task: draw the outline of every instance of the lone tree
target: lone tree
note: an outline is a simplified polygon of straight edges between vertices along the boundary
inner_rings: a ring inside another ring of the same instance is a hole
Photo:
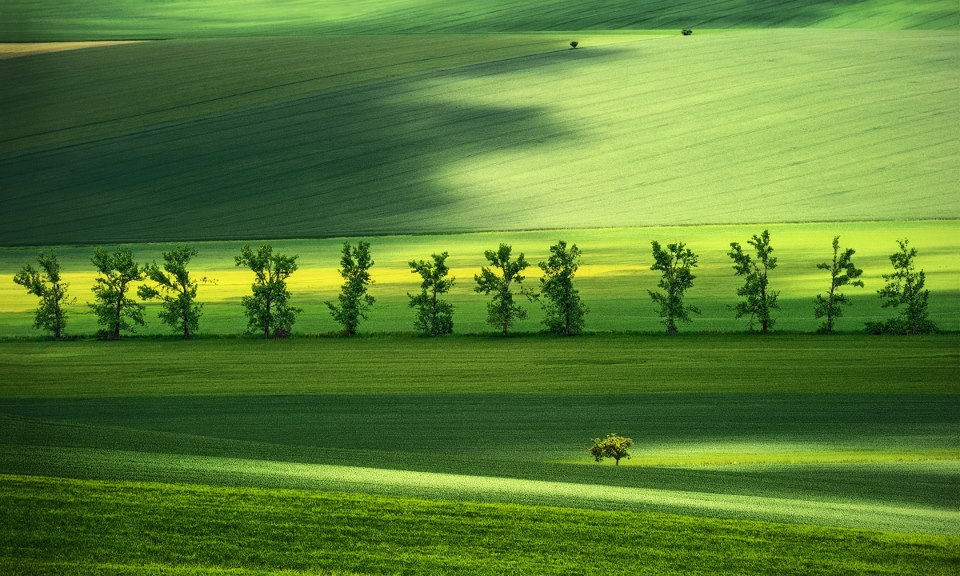
[[[432,261],[412,261],[408,262],[412,273],[419,273],[422,279],[420,294],[407,294],[410,299],[409,305],[417,310],[414,325],[417,330],[426,335],[434,336],[444,334],[452,333],[453,327],[452,317],[453,305],[441,299],[442,295],[448,293],[455,282],[455,278],[447,278],[449,270],[445,262],[448,256],[447,252],[431,255]]]
[[[572,49],[576,49],[578,47],[579,43],[578,41],[571,41],[570,44],[569,44]]]
[[[587,309],[581,299],[578,291],[573,286],[573,277],[579,267],[581,252],[575,244],[568,249],[565,241],[561,240],[550,248],[550,257],[546,260],[538,264],[543,273],[540,280],[541,294],[546,297],[541,302],[545,312],[544,323],[551,332],[569,336],[582,332]]]
[[[134,325],[144,326],[143,311],[145,306],[128,298],[126,294],[132,283],[143,279],[145,273],[134,260],[131,249],[121,246],[112,254],[97,246],[92,261],[100,275],[92,289],[96,301],[89,305],[97,317],[99,325],[103,327],[99,333],[102,338],[119,339],[122,330],[134,331]]]
[[[744,252],[739,243],[735,242],[730,243],[731,251],[727,254],[733,259],[735,274],[744,277],[744,285],[737,290],[737,295],[746,298],[734,307],[737,319],[749,314],[750,320],[749,326],[752,331],[756,322],[760,323],[761,333],[765,334],[772,328],[774,321],[770,311],[779,309],[778,299],[779,291],[769,291],[768,272],[777,267],[777,258],[770,256],[774,250],[770,245],[770,236],[768,230],[764,230],[760,236],[755,235],[747,242],[755,251],[755,258]]]
[[[72,302],[68,297],[67,290],[69,285],[61,281],[60,266],[57,255],[42,253],[37,258],[39,269],[35,269],[29,264],[24,266],[14,277],[14,282],[25,287],[27,292],[40,298],[35,315],[34,328],[50,331],[55,339],[59,339],[63,336],[66,324],[66,316],[63,306]]]
[[[273,253],[272,246],[264,245],[255,251],[248,245],[241,248],[241,254],[235,258],[236,266],[246,266],[255,273],[255,281],[252,285],[252,295],[243,297],[242,302],[248,321],[248,330],[252,333],[262,333],[264,338],[284,338],[290,335],[296,316],[302,309],[290,305],[290,293],[287,288],[286,281],[298,268],[296,262],[297,256],[288,256]]]
[[[481,274],[473,276],[476,283],[475,292],[488,295],[493,294],[492,299],[487,305],[488,314],[487,322],[493,326],[501,329],[502,336],[506,336],[508,328],[517,320],[521,320],[527,317],[527,311],[514,303],[514,294],[511,290],[512,285],[520,286],[525,277],[520,273],[527,268],[529,264],[525,259],[524,254],[520,253],[516,260],[511,260],[512,246],[501,243],[497,251],[489,250],[485,251],[485,256],[492,267],[482,267]],[[521,287],[519,291],[529,299],[533,300],[533,295]],[[494,272],[491,268],[502,270],[500,275]]]
[[[197,250],[184,245],[177,245],[172,251],[161,253],[164,263],[162,267],[154,263],[145,266],[143,270],[147,278],[156,284],[156,287],[141,285],[138,290],[138,294],[143,300],[159,299],[161,303],[160,320],[177,332],[181,332],[184,339],[190,338],[192,332],[198,329],[203,304],[195,302],[199,283],[207,283],[207,278],[192,279],[187,268],[191,259],[198,254]]]
[[[345,335],[352,336],[356,334],[360,319],[367,320],[367,311],[375,302],[375,298],[367,293],[369,286],[373,283],[369,271],[375,262],[371,258],[369,242],[359,241],[356,247],[351,247],[348,241],[344,243],[342,250],[340,274],[344,280],[338,299],[340,305],[336,305],[331,302],[326,302],[333,318],[343,326]]]
[[[894,269],[893,274],[884,274],[883,279],[888,283],[878,293],[883,301],[881,306],[899,309],[898,315],[881,323],[868,323],[867,327],[868,331],[880,333],[911,334],[922,334],[936,331],[936,326],[928,317],[928,306],[929,290],[925,289],[925,274],[922,269],[917,271],[914,262],[918,250],[909,247],[909,240],[898,240],[899,251],[889,257]]]
[[[690,313],[700,314],[699,308],[684,304],[685,291],[691,287],[696,276],[690,271],[697,266],[698,256],[682,243],[668,244],[665,250],[658,241],[651,241],[654,262],[650,270],[661,271],[661,278],[657,286],[666,292],[647,291],[658,307],[658,312],[669,334],[678,333],[676,321],[691,322]]]
[[[841,252],[839,245],[839,236],[835,236],[832,243],[833,249],[833,261],[816,264],[818,269],[829,270],[831,275],[831,285],[826,297],[818,293],[815,302],[815,318],[826,318],[819,331],[826,334],[832,334],[835,320],[842,316],[842,306],[853,304],[846,296],[837,290],[847,285],[858,287],[864,287],[863,282],[859,279],[863,272],[852,263],[852,257],[855,253],[855,249],[847,248]]]
[[[634,444],[632,439],[623,437],[615,433],[610,433],[602,440],[596,438],[592,439],[593,446],[589,450],[594,457],[596,462],[601,462],[605,458],[613,458],[615,461],[615,465],[619,465],[620,458],[630,458],[629,448]]]

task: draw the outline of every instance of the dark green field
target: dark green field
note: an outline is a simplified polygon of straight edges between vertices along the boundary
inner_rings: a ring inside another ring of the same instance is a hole
[[[6,0],[0,14],[0,574],[18,574],[955,574],[960,572],[960,188],[960,9],[955,0],[742,1],[338,0]],[[176,240],[200,247],[193,271],[217,279],[199,290],[207,305],[197,340],[170,337],[150,307],[142,334],[111,343],[91,339],[96,327],[88,306],[93,246],[129,243],[140,262],[155,259]],[[544,336],[538,305],[510,338],[486,336],[484,299],[472,290],[484,250],[509,241],[533,263],[527,284],[537,286],[536,264],[559,238],[581,246],[584,257],[577,281],[589,308],[586,336],[563,338]],[[303,313],[290,340],[244,338],[240,301],[253,279],[232,260],[247,240],[301,256],[290,288]],[[877,295],[898,239],[919,249],[917,265],[927,273],[931,318],[946,332],[916,337],[869,337],[863,323],[889,318]],[[769,228],[780,264],[770,278],[783,303],[773,335],[753,335],[731,312],[738,284],[726,250]],[[651,300],[650,241],[685,242],[702,257],[689,301],[704,310],[677,338],[661,335]],[[376,305],[359,338],[340,338],[323,302],[336,296],[339,247],[362,237],[373,244]],[[455,336],[415,338],[406,294],[417,289],[406,262],[446,250],[452,255]],[[66,342],[48,341],[30,327],[35,302],[11,277],[43,249],[59,253],[72,296]],[[813,298],[828,286],[821,263],[838,233],[865,273],[835,337],[814,336]],[[589,442],[612,431],[635,439],[631,459],[593,462]],[[124,39],[142,42],[82,48],[42,42]]]
[[[573,566],[597,573],[637,573],[637,563],[660,573],[690,573],[694,553],[704,572],[751,573],[765,569],[801,573],[875,569],[889,573],[950,573],[960,552],[957,482],[960,422],[954,376],[959,358],[957,336],[914,338],[701,335],[677,338],[622,335],[572,339],[456,337],[438,340],[404,337],[298,339],[284,342],[226,339],[43,343],[0,342],[0,361],[8,377],[0,394],[0,472],[26,477],[5,477],[4,508],[20,527],[4,533],[5,546],[44,540],[53,519],[27,513],[39,499],[70,515],[62,556],[31,543],[27,573],[42,573],[58,562],[82,561],[90,571],[101,561],[149,573],[151,565],[215,572],[239,562],[248,571],[272,567],[369,572],[444,569],[477,571],[472,562],[500,549],[491,565],[538,573],[540,553],[553,558],[542,571],[563,572]],[[618,430],[638,440],[633,457],[619,466],[593,464],[586,449],[590,438]],[[641,538],[623,561],[583,565],[585,554],[612,538],[614,547]],[[233,541],[174,554],[178,537],[199,547],[226,521]],[[383,543],[365,552],[330,555],[345,540]],[[156,526],[121,548],[127,524]],[[827,546],[795,566],[799,548],[815,542]],[[104,480],[108,483],[41,480],[36,476]],[[107,521],[120,510],[139,510],[118,523]],[[534,530],[548,516],[558,532]],[[243,542],[258,548],[237,560]],[[94,554],[90,538],[108,542]],[[378,518],[375,510],[407,509]],[[728,519],[739,521],[732,538]],[[527,540],[511,535],[531,531]]]

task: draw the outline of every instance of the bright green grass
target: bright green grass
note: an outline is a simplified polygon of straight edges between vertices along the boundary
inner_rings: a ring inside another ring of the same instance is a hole
[[[571,574],[745,574],[767,572],[782,574],[825,574],[852,570],[881,574],[950,574],[958,562],[957,538],[790,526],[753,522],[692,519],[669,515],[567,510],[547,507],[421,501],[405,498],[281,490],[231,489],[149,483],[97,482],[6,476],[0,478],[0,566],[23,575],[65,571],[80,574],[235,574],[343,572],[370,573]]]
[[[868,0],[840,2],[825,0],[805,0],[746,2],[731,0],[690,0],[670,1],[590,0],[575,3],[538,0],[354,0],[347,3],[334,0],[245,0],[237,1],[187,0],[174,3],[159,3],[146,0],[60,0],[5,0],[0,37],[5,41],[56,40],[337,33],[524,31],[553,30],[684,28],[770,27],[883,28],[957,28],[960,11],[952,0]]]
[[[456,283],[449,299],[455,304],[454,328],[456,333],[493,333],[486,323],[486,297],[475,293],[473,277],[485,263],[483,252],[507,241],[532,263],[526,284],[535,291],[538,285],[538,262],[547,258],[549,246],[561,239],[577,244],[583,250],[583,264],[576,282],[589,309],[586,328],[591,331],[659,331],[663,329],[646,291],[655,288],[659,277],[650,270],[650,241],[685,242],[701,256],[695,284],[686,297],[704,312],[681,331],[747,331],[748,319],[737,320],[727,307],[735,304],[741,280],[734,276],[727,250],[733,240],[745,245],[750,237],[769,227],[779,265],[770,275],[772,288],[781,291],[782,310],[775,314],[777,330],[813,332],[820,323],[813,317],[813,298],[828,288],[829,278],[815,266],[831,257],[832,236],[841,234],[841,244],[857,249],[855,263],[864,270],[865,287],[844,290],[855,302],[835,324],[838,331],[861,331],[865,322],[891,317],[891,310],[881,308],[876,291],[884,285],[881,275],[892,271],[888,256],[897,249],[896,240],[907,237],[920,253],[915,264],[927,274],[932,319],[946,330],[960,330],[960,260],[955,239],[960,235],[960,220],[942,221],[863,223],[828,223],[515,232],[366,238],[372,243],[375,305],[360,332],[413,332],[413,314],[405,294],[419,290],[419,277],[408,270],[408,260],[428,258],[431,253],[447,251]],[[336,271],[343,239],[271,241],[276,250],[298,255],[300,268],[289,281],[294,303],[306,309],[294,326],[294,333],[330,333],[339,329],[322,302],[335,299],[342,281]],[[199,334],[240,334],[246,325],[239,299],[249,293],[253,275],[232,265],[243,242],[196,243],[200,253],[193,266],[195,273],[217,279],[217,284],[200,287],[199,299],[207,303]],[[32,328],[36,300],[11,281],[17,270],[34,260],[42,248],[0,248],[0,336],[42,336]],[[60,255],[66,279],[78,303],[70,306],[67,333],[93,335],[98,328],[86,305],[95,274],[89,260],[93,246],[67,246],[50,248]],[[516,332],[541,331],[543,314],[538,304],[526,304],[530,317],[514,326]],[[134,255],[142,262],[160,258],[160,252],[170,245],[133,245]],[[156,307],[148,307],[145,334],[172,334],[156,317]]]
[[[0,61],[0,75],[14,79],[0,113],[5,130],[0,156],[0,187],[5,208],[0,215],[0,245],[189,239],[287,238],[390,233],[719,223],[954,218],[960,216],[958,113],[958,34],[954,32],[785,30],[729,32],[690,37],[624,34],[583,38],[583,49],[565,50],[566,38],[472,36],[397,40],[396,61],[383,57],[393,39],[369,38],[211,42],[157,42]],[[239,54],[266,53],[262,64],[251,56],[253,71],[302,58],[290,73],[268,74],[245,89],[234,72],[244,63]],[[490,56],[485,63],[469,64],[478,53]],[[323,78],[347,70],[343,80]]]
[[[281,342],[234,340],[91,342],[3,342],[0,361],[7,377],[0,395],[0,471],[25,474],[246,486],[342,489],[423,497],[553,504],[572,507],[659,510],[686,514],[932,532],[952,532],[950,512],[960,506],[954,489],[960,453],[955,376],[958,357],[956,335],[922,338],[689,336],[685,337],[590,336],[577,339],[533,338],[446,338],[303,339]],[[637,440],[635,465],[614,466],[589,463],[588,439],[616,430]],[[428,376],[424,369],[440,360],[439,376]]]

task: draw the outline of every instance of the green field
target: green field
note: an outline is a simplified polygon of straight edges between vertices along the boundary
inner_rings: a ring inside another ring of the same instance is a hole
[[[0,571],[6,574],[954,574],[960,571],[960,168],[960,11],[955,0],[737,1],[357,0],[176,0],[7,0],[0,9]],[[89,308],[93,247],[129,244],[140,263],[154,260],[178,241],[199,248],[192,272],[215,280],[199,289],[205,313],[194,341],[171,336],[150,305],[139,337],[101,343]],[[584,251],[577,284],[588,307],[585,336],[543,336],[538,304],[508,338],[494,337],[473,282],[486,250],[506,241],[531,262],[526,285],[536,290],[539,262],[560,238]],[[294,305],[305,308],[288,341],[240,337],[252,275],[232,263],[247,242],[298,255],[300,268],[289,281]],[[899,238],[918,248],[939,335],[875,338],[861,333],[864,323],[889,318],[877,295]],[[782,303],[773,335],[757,336],[730,312],[739,285],[726,250],[769,228],[779,265],[770,275]],[[688,302],[704,310],[679,336],[665,336],[651,303],[650,241],[686,242],[701,258]],[[341,338],[323,302],[336,297],[340,246],[361,239],[372,243],[375,305],[358,338]],[[65,342],[52,342],[31,327],[35,301],[11,277],[42,250],[58,253],[73,297]],[[406,294],[419,286],[406,262],[449,251],[455,335],[439,338],[415,337]],[[866,287],[845,289],[853,301],[832,337],[814,335],[813,298],[828,287],[822,263],[836,234],[855,253]],[[611,432],[634,438],[633,456],[617,465],[592,461],[589,440]],[[32,42],[125,39],[143,42],[22,55]]]
[[[0,183],[7,208],[0,215],[0,245],[253,238],[295,238],[379,234],[762,222],[903,220],[959,218],[958,181],[960,73],[956,31],[749,30],[695,36],[618,34],[581,37],[582,49],[567,49],[568,36],[453,36],[203,40],[152,42],[0,60],[0,77],[18,79],[0,101]]]
[[[957,251],[958,221],[793,224],[569,230],[410,236],[369,237],[374,261],[372,294],[378,299],[367,322],[360,324],[361,333],[413,332],[413,314],[406,295],[419,290],[419,277],[408,269],[408,260],[428,258],[431,253],[450,252],[451,275],[457,279],[449,298],[455,305],[454,328],[455,333],[491,333],[495,330],[485,323],[487,298],[474,292],[474,277],[486,263],[482,253],[506,241],[531,262],[526,284],[536,292],[540,271],[536,263],[547,258],[549,247],[561,238],[583,249],[583,264],[576,282],[590,311],[585,320],[588,332],[621,331],[660,332],[663,328],[646,290],[656,288],[657,274],[651,270],[650,240],[685,242],[700,255],[698,276],[687,298],[703,312],[681,331],[747,331],[747,318],[736,320],[729,307],[737,302],[736,290],[741,284],[726,253],[732,240],[744,244],[753,235],[769,227],[780,266],[771,272],[771,287],[781,291],[782,310],[775,314],[777,330],[813,332],[819,325],[813,314],[813,298],[828,289],[829,277],[815,265],[830,258],[832,237],[839,234],[843,245],[857,249],[855,263],[864,270],[865,287],[845,290],[854,303],[836,325],[839,331],[861,331],[866,321],[880,321],[894,313],[882,307],[876,291],[884,285],[882,275],[893,271],[888,257],[897,249],[896,240],[907,237],[918,250],[917,265],[926,272],[932,318],[943,330],[960,330],[960,258]],[[98,326],[86,303],[91,301],[94,270],[90,262],[93,246],[63,246],[52,248],[0,248],[0,335],[21,337],[41,335],[31,327],[36,300],[11,280],[14,274],[44,249],[57,251],[76,303],[69,307],[68,334],[94,336]],[[289,280],[294,304],[305,308],[293,328],[299,334],[327,334],[340,330],[322,302],[335,299],[342,280],[337,272],[342,239],[269,241],[276,250],[298,255],[300,268]],[[217,280],[200,288],[199,299],[207,303],[198,334],[240,334],[247,326],[239,298],[250,293],[253,274],[232,264],[244,242],[196,242],[200,254],[194,264],[194,273]],[[543,329],[540,304],[524,303],[530,315],[514,327],[515,332],[536,332]],[[134,255],[142,262],[160,259],[160,252],[172,246],[164,244],[135,244]],[[156,319],[157,307],[149,306],[144,334],[171,334],[171,330]]]
[[[287,568],[375,572],[437,562],[458,566],[491,545],[482,533],[519,530],[546,513],[578,536],[554,552],[560,565],[582,563],[584,551],[607,539],[607,532],[591,528],[616,510],[623,541],[648,532],[663,533],[627,556],[639,562],[661,554],[662,569],[686,572],[683,557],[702,546],[718,571],[748,573],[781,563],[780,537],[836,542],[793,570],[833,571],[861,563],[891,572],[950,572],[960,552],[960,502],[954,489],[959,455],[956,384],[958,337],[899,338],[788,336],[765,338],[725,335],[676,338],[607,335],[575,339],[454,337],[437,341],[411,337],[285,341],[227,340],[40,343],[0,342],[0,361],[8,376],[0,392],[0,472],[28,477],[3,477],[5,507],[22,529],[4,533],[5,546],[44,538],[51,520],[24,514],[40,501],[71,510],[66,555],[54,556],[40,545],[29,547],[32,570],[76,559],[92,567],[101,562],[214,568],[233,565],[231,550],[172,556],[145,541],[128,549],[111,543],[92,556],[91,539],[119,540],[127,529],[106,520],[136,509],[159,526],[175,509],[184,528],[150,529],[151,538],[173,543],[171,531],[198,535],[198,543],[227,519],[240,542],[269,542],[273,524],[292,506],[311,511],[313,520],[290,515],[286,524],[299,532],[320,521],[324,529],[272,560]],[[586,449],[589,439],[611,430],[628,433],[638,441],[633,458],[618,468],[593,463]],[[332,558],[324,554],[346,531],[359,542],[382,539],[405,552],[399,560],[377,552]],[[434,518],[409,537],[428,539],[438,529],[445,554],[417,548],[406,539],[407,520],[368,518],[383,506],[407,510],[406,519]],[[501,561],[524,563],[524,546],[551,549],[551,537],[537,536],[528,544],[503,548]],[[732,561],[745,541],[772,541],[744,565]],[[716,539],[701,532],[727,531],[732,518],[743,537]],[[629,565],[597,565],[596,573],[636,573]],[[442,379],[425,378],[424,370],[440,358]],[[108,483],[41,480],[37,476],[104,480]],[[238,499],[245,504],[236,511],[214,502]],[[256,570],[264,550],[241,563]],[[352,502],[345,517],[327,509]],[[219,511],[205,519],[203,502]]]
[[[239,36],[275,36],[279,35],[483,32],[679,29],[684,27],[719,28],[822,27],[826,28],[953,29],[959,28],[957,3],[947,0],[807,0],[742,2],[735,0],[652,0],[639,3],[629,0],[588,0],[576,3],[560,3],[547,0],[459,0],[455,3],[442,0],[355,0],[346,4],[335,0],[243,0],[227,2],[220,0],[183,0],[173,3],[159,3],[148,0],[100,0],[88,3],[82,0],[6,0],[0,30],[0,40],[13,41]]]

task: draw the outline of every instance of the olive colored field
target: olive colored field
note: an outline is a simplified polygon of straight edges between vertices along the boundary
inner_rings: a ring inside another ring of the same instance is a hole
[[[741,284],[726,253],[732,240],[742,243],[769,227],[779,266],[770,275],[772,288],[781,291],[782,310],[775,315],[777,330],[814,332],[819,323],[813,316],[813,298],[828,289],[829,277],[815,265],[832,257],[831,242],[834,235],[841,235],[841,244],[858,250],[854,262],[864,270],[865,287],[844,290],[854,301],[835,326],[840,331],[861,331],[865,322],[888,318],[895,312],[881,307],[876,291],[884,285],[882,275],[893,271],[888,257],[897,249],[896,240],[906,238],[920,251],[915,264],[926,272],[932,318],[943,330],[960,330],[960,260],[956,248],[960,225],[955,221],[790,224],[480,233],[475,234],[369,237],[374,260],[372,293],[377,299],[368,320],[360,325],[361,333],[413,332],[413,312],[405,295],[419,290],[419,276],[410,272],[407,262],[448,250],[452,276],[457,279],[449,298],[455,304],[454,329],[455,333],[491,333],[496,331],[485,323],[487,298],[474,292],[474,277],[486,263],[482,252],[508,242],[531,262],[525,286],[538,292],[539,261],[546,259],[549,247],[561,238],[583,250],[583,265],[575,281],[589,309],[586,330],[660,332],[663,328],[646,290],[655,289],[659,276],[651,270],[650,241],[685,242],[701,256],[694,287],[687,293],[688,302],[703,309],[682,331],[747,331],[748,319],[735,319],[729,307],[737,301],[736,290]],[[44,336],[32,328],[35,299],[11,281],[14,274],[41,251],[52,250],[60,255],[66,279],[77,302],[69,307],[67,334],[94,336],[97,325],[87,306],[96,274],[90,262],[93,246],[63,246],[59,247],[0,248],[0,336]],[[339,328],[322,302],[335,299],[342,280],[337,272],[343,239],[269,241],[277,251],[298,255],[300,268],[289,280],[294,304],[305,308],[294,327],[294,334],[335,333]],[[254,274],[233,265],[244,242],[194,242],[201,253],[192,265],[195,274],[217,280],[200,288],[198,299],[207,303],[198,334],[241,334],[247,327],[239,299],[249,293]],[[526,302],[529,317],[512,328],[517,332],[536,332],[543,329],[540,305]],[[142,262],[159,259],[167,244],[133,244],[135,258]],[[156,306],[147,306],[148,325],[140,334],[173,334],[156,316]]]
[[[554,30],[624,30],[739,27],[762,28],[784,27],[865,28],[958,28],[958,6],[949,0],[869,0],[838,2],[826,0],[804,0],[743,2],[735,0],[654,0],[641,3],[628,0],[588,0],[576,3],[534,0],[356,0],[346,3],[335,0],[246,0],[227,3],[207,0],[187,0],[174,3],[158,3],[147,0],[98,0],[94,2],[78,0],[7,0],[0,30],[0,40],[9,41],[236,36],[264,36],[345,33],[500,32]]]
[[[581,49],[568,49],[569,35],[446,35],[168,41],[49,54],[0,61],[0,76],[6,79],[0,114],[5,129],[0,146],[0,245],[147,241],[325,237],[349,235],[759,222],[859,221],[958,218],[960,139],[952,128],[960,123],[959,34],[955,31],[804,30],[736,30],[704,35],[599,34],[581,37]]]

